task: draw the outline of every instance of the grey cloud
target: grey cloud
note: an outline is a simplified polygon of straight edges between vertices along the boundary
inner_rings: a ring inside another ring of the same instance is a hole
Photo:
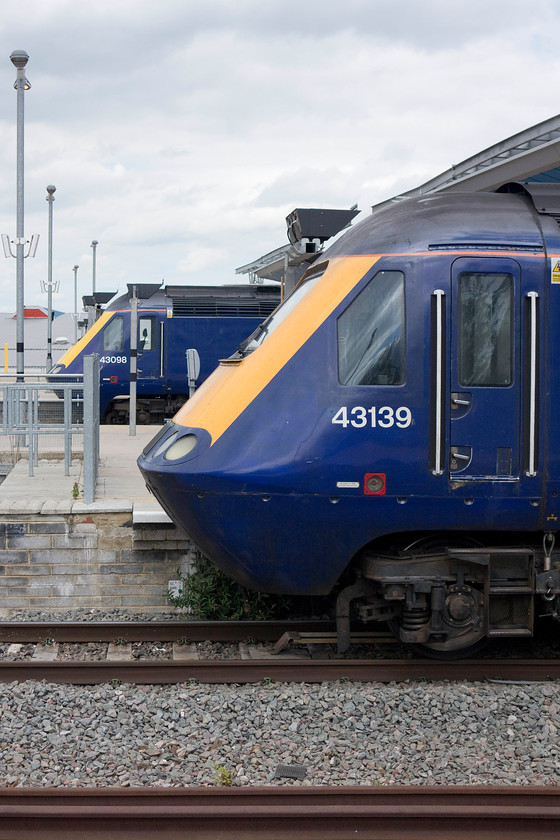
[[[33,87],[26,96],[26,231],[42,234],[36,261],[26,261],[26,299],[40,303],[39,282],[46,273],[46,184],[55,183],[54,274],[64,280],[57,308],[67,307],[74,263],[86,293],[91,269],[91,239],[99,239],[98,270],[103,285],[166,278],[167,282],[207,282],[234,279],[234,268],[286,242],[284,216],[296,206],[349,206],[357,202],[364,213],[371,204],[412,187],[474,152],[552,114],[559,70],[552,33],[558,30],[557,3],[535,0],[528,15],[524,0],[422,0],[236,0],[97,0],[89,5],[71,0],[28,0],[25,17],[15,5],[2,11],[0,35],[5,45],[4,65],[0,64],[0,175],[4,188],[0,201],[0,232],[13,232],[15,205],[15,72],[8,58],[12,49],[26,49],[30,56],[28,75]],[[0,273],[4,307],[9,306],[14,266],[5,260]]]

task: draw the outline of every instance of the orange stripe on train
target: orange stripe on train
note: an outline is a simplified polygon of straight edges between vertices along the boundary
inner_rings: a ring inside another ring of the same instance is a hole
[[[220,365],[180,410],[174,418],[175,423],[185,426],[205,429],[210,433],[213,444],[264,389],[357,284],[381,257],[369,255],[334,258],[330,263],[321,279],[298,304],[295,311],[289,314],[256,350],[237,365]]]

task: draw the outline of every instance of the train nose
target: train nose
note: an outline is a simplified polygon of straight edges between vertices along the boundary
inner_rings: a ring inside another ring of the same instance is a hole
[[[243,449],[239,440],[223,437],[213,446],[210,433],[204,429],[169,423],[148,445],[138,460],[138,465],[151,492],[168,515],[189,537],[198,550],[226,574],[247,588],[273,593],[300,594],[324,594],[332,588],[348,558],[340,545],[340,535],[332,516],[332,504],[323,495],[295,494],[273,480],[270,473],[247,468],[243,461],[243,453],[254,453],[253,447]],[[329,548],[338,562],[316,562],[317,532],[331,534]]]

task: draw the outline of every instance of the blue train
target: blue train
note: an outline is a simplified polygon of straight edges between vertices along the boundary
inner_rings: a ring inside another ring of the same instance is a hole
[[[280,301],[279,286],[231,285],[227,286],[168,286],[156,292],[150,298],[138,300],[138,327],[137,422],[142,423],[161,423],[165,417],[171,417],[185,401],[189,393],[185,351],[192,348],[198,351],[200,359],[200,373],[196,384],[203,382],[215,368],[221,358],[229,356],[242,341],[276,308]],[[78,374],[83,372],[83,356],[97,353],[100,357],[100,412],[103,423],[127,423],[129,418],[131,302],[126,294],[113,301],[79,341],[64,354],[51,373]]]
[[[340,651],[348,647],[350,620],[388,621],[400,640],[421,654],[443,658],[471,654],[488,638],[532,636],[536,611],[557,619],[560,605],[560,555],[554,548],[560,520],[560,344],[554,334],[560,319],[560,185],[518,182],[491,193],[436,193],[384,205],[343,235],[307,271],[291,295],[215,372],[151,443],[137,461],[147,483],[169,515],[189,532],[204,553],[222,570],[248,588],[289,594],[337,593],[337,630]]]

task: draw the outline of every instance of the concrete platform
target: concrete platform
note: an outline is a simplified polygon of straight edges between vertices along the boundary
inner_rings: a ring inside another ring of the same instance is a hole
[[[135,521],[147,523],[170,523],[169,519],[157,502],[149,493],[136,464],[136,460],[146,445],[159,430],[161,426],[137,426],[136,436],[130,436],[128,426],[100,426],[100,460],[95,501],[87,506],[80,497],[83,487],[83,465],[81,460],[74,460],[70,469],[70,475],[65,476],[64,461],[55,459],[41,459],[34,469],[34,475],[30,477],[28,460],[23,459],[18,461],[0,485],[0,514],[32,514],[109,513],[132,512]],[[74,498],[74,484],[78,484],[79,498]]]

